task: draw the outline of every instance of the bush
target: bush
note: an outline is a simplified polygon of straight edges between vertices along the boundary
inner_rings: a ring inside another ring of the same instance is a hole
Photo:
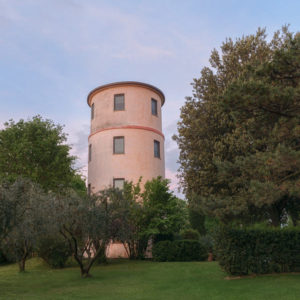
[[[193,240],[176,240],[174,241],[164,241],[156,243],[153,247],[152,253],[154,261],[199,261],[206,260],[208,255],[207,251],[203,245],[199,241]]]
[[[208,255],[207,251],[203,245],[198,241],[194,240],[177,240],[179,241],[174,241],[174,246],[176,255],[175,258],[176,261],[202,261],[207,259]]]
[[[38,250],[38,255],[43,259],[53,268],[63,268],[68,258],[71,254],[70,250],[68,246],[64,240],[58,237],[48,237],[39,241]]]
[[[216,249],[217,259],[222,268],[228,273],[234,275],[244,275],[252,273],[261,274],[276,272],[283,272],[300,271],[300,229],[234,229],[223,228],[217,233],[216,240]]]
[[[173,241],[165,240],[166,241],[161,241],[154,244],[152,250],[152,252],[153,260],[158,261],[174,261],[175,253],[173,245]]]
[[[193,229],[189,228],[191,229],[186,229],[180,233],[180,234],[182,238],[182,239],[187,240],[199,240],[200,236],[199,232],[197,230]]]

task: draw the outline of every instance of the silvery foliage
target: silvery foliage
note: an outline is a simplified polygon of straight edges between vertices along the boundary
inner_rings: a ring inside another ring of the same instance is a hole
[[[74,258],[80,267],[82,276],[89,276],[89,270],[99,255],[103,253],[103,249],[106,245],[109,239],[108,221],[109,215],[108,217],[107,203],[94,196],[89,196],[83,197],[70,190],[61,195],[56,196],[54,200],[50,203],[52,208],[48,210],[52,212],[52,218],[57,229],[67,242]]]
[[[48,195],[43,192],[37,185],[26,179],[19,178],[12,185],[1,186],[1,205],[5,210],[1,210],[2,238],[1,243],[7,257],[18,262],[23,262],[23,266],[25,265],[25,261],[31,254],[40,236],[44,234],[47,228],[44,223],[45,205],[48,200]]]

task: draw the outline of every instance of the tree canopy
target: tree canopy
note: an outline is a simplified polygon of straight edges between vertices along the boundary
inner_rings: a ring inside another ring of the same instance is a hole
[[[146,182],[144,188],[144,192],[142,193],[143,205],[145,208],[145,220],[144,220],[147,225],[145,231],[151,236],[159,234],[164,235],[171,235],[175,233],[179,233],[180,230],[185,227],[188,217],[188,213],[185,201],[177,198],[170,189],[169,186],[170,181],[167,179],[163,179],[159,177]]]
[[[91,268],[95,262],[105,258],[106,247],[112,241],[116,240],[123,243],[130,259],[144,258],[149,240],[154,239],[156,235],[170,236],[179,232],[187,226],[187,210],[186,203],[182,200],[177,199],[169,189],[169,181],[158,177],[146,183],[144,191],[140,190],[140,181],[136,184],[126,182],[122,190],[110,188],[93,195],[81,194],[76,190],[69,188],[58,191],[45,191],[37,184],[28,179],[18,178],[13,184],[0,182],[0,246],[6,258],[17,261],[20,267],[20,271],[24,271],[26,259],[34,252],[40,254],[51,266],[63,266],[68,256],[72,254],[80,269],[82,277],[89,277]]]
[[[102,191],[99,195],[99,199],[105,199],[108,204],[108,210],[110,217],[110,230],[112,238],[122,242],[127,252],[128,256],[132,259],[140,258],[144,257],[150,238],[155,240],[155,236],[171,237],[187,226],[188,217],[186,203],[182,200],[176,198],[170,190],[168,180],[158,177],[146,182],[143,193],[141,192],[140,183],[134,184],[131,182],[125,182],[123,190],[113,189],[109,189]]]
[[[45,221],[45,217],[50,213],[44,208],[49,196],[42,191],[37,184],[32,183],[30,180],[26,179],[18,178],[13,184],[0,187],[2,195],[1,203],[6,202],[10,206],[10,210],[5,211],[10,213],[4,216],[0,215],[0,223],[6,222],[6,230],[2,236],[0,234],[0,245],[4,250],[6,257],[13,261],[17,261],[19,264],[20,271],[25,271],[25,264],[26,260],[31,254],[39,238],[43,235],[47,234],[48,230],[44,225]]]
[[[71,190],[68,194],[56,197],[55,201],[48,203],[52,214],[51,220],[54,220],[55,225],[60,234],[62,235],[69,246],[70,251],[80,268],[82,278],[83,277],[90,277],[89,273],[92,266],[100,255],[104,252],[110,237],[110,232],[108,228],[108,220],[107,207],[105,201],[97,197],[91,196],[82,197],[75,193]]]
[[[70,146],[66,144],[66,135],[63,131],[63,127],[55,124],[50,120],[44,119],[40,116],[36,116],[27,121],[21,120],[15,123],[12,119],[4,124],[5,128],[0,131],[0,180],[6,180],[13,182],[19,177],[28,178],[42,186],[46,190],[57,190],[58,188],[72,185],[74,178],[75,171],[73,165],[75,157],[70,155]]]
[[[188,198],[197,199],[197,203],[205,213],[220,218],[224,223],[237,219],[249,222],[259,220],[271,220],[272,225],[277,226],[289,215],[295,224],[299,218],[300,204],[300,138],[300,33],[290,33],[287,27],[283,27],[282,31],[277,31],[269,42],[265,30],[260,28],[254,35],[244,36],[235,41],[228,39],[221,45],[221,54],[214,48],[210,58],[211,67],[206,67],[202,69],[200,78],[193,81],[193,97],[187,97],[181,112],[181,119],[178,125],[178,135],[174,137],[180,148],[180,166],[181,183]]]

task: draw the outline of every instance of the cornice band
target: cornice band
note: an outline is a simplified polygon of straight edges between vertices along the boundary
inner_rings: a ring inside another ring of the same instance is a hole
[[[164,138],[165,138],[162,132],[156,129],[150,127],[134,125],[126,125],[124,126],[112,127],[100,129],[95,132],[90,134],[88,138],[89,138],[94,135],[100,132],[107,131],[107,130],[122,129],[136,129],[150,131],[158,134]]]

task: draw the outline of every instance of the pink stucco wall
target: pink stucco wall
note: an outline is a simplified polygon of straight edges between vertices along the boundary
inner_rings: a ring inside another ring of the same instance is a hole
[[[164,144],[164,138],[162,132],[161,106],[164,100],[159,92],[140,84],[120,84],[110,87],[97,90],[89,96],[89,105],[94,104],[94,118],[91,122],[91,133],[89,137],[89,145],[92,144],[92,159],[89,163],[88,168],[88,182],[91,186],[91,191],[95,193],[100,190],[112,185],[114,178],[124,178],[129,181],[137,182],[141,175],[143,178],[142,182],[158,176],[165,177]],[[113,154],[113,136],[124,136],[125,142],[125,154]],[[125,111],[114,111],[114,94],[124,94],[125,98]],[[154,116],[151,112],[151,98],[156,99],[158,104],[158,115]],[[160,158],[154,157],[154,140],[160,141]]]

